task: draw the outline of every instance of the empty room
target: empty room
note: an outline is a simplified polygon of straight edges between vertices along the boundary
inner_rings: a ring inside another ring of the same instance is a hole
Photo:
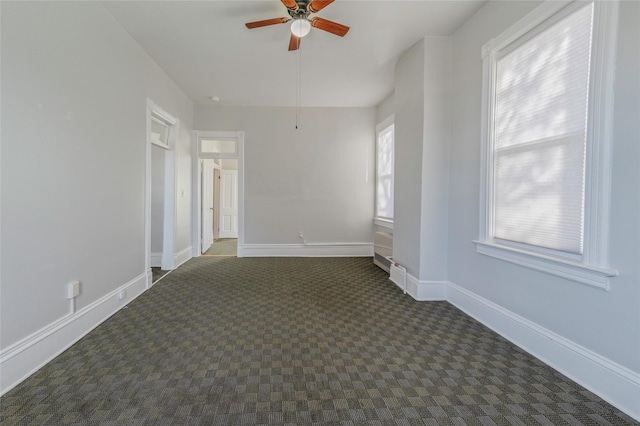
[[[640,1],[413,0],[1,1],[0,6],[0,424],[236,424],[615,425],[640,424]]]

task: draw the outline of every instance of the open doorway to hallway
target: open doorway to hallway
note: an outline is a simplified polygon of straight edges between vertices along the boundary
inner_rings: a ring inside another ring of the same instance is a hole
[[[238,224],[238,159],[206,159],[202,162],[201,185],[201,200],[202,212],[201,216],[202,242],[201,254],[212,256],[237,256]]]
[[[243,175],[244,165],[243,158],[244,132],[198,131],[194,131],[194,139],[193,196],[193,256],[197,257],[202,255],[217,256],[235,256],[242,257],[243,238],[243,216],[244,206]]]

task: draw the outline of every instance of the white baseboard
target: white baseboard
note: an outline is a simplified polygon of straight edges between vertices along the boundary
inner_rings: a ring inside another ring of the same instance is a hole
[[[0,395],[4,394],[49,362],[138,296],[151,286],[152,279],[151,272],[147,271],[87,306],[52,323],[0,352]],[[118,296],[123,290],[126,296],[120,301]]]
[[[162,252],[152,252],[150,255],[150,266],[153,267],[161,267],[162,265]]]
[[[190,246],[173,255],[174,260],[173,265],[174,265],[173,269],[175,269],[193,257],[193,248],[194,247]],[[150,255],[150,267],[162,267],[162,259],[163,255],[162,252],[152,252]]]
[[[447,299],[450,303],[569,378],[636,419],[640,421],[640,375],[551,331],[508,310],[470,291],[452,283],[448,283]]]
[[[332,244],[246,244],[238,245],[237,253],[238,257],[373,257],[373,243],[334,243]]]
[[[192,252],[193,250],[192,246],[190,246],[174,254],[174,269],[177,268],[192,258]]]
[[[447,281],[435,281],[419,280],[411,274],[407,273],[406,282],[406,292],[417,301],[442,301],[446,300],[447,292]]]

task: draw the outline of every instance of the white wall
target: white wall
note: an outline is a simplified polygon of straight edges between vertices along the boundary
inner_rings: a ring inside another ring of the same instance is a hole
[[[393,257],[395,261],[403,265],[411,275],[418,277],[420,270],[421,191],[422,185],[422,167],[424,124],[424,73],[425,57],[424,40],[419,40],[403,57],[396,66],[395,73],[396,82],[394,95],[395,109],[395,154],[394,177],[394,226]]]
[[[422,161],[421,220],[420,241],[420,269],[418,278],[423,281],[446,281],[447,275],[448,203],[449,155],[451,124],[450,120],[451,112],[451,42],[449,37],[426,37],[424,41],[425,54],[424,75],[424,127]]]
[[[1,309],[0,351],[2,374],[1,390],[4,391],[123,305],[145,288],[147,277],[145,269],[145,199],[146,117],[147,97],[181,120],[177,149],[177,203],[176,252],[190,246],[190,151],[193,110],[193,103],[142,50],[101,5],[95,2],[2,2],[2,138]],[[71,307],[66,297],[66,283],[76,279],[82,282],[75,309],[78,315],[69,315]],[[117,300],[113,292],[126,285],[130,286],[125,300]]]
[[[377,124],[382,122],[389,117],[395,112],[395,105],[394,92],[391,92],[385,99],[378,104],[376,108],[377,114]]]
[[[223,170],[238,170],[238,160],[234,159],[221,159],[220,162],[220,168]]]
[[[245,131],[244,174],[245,215],[244,222],[244,244],[301,244],[298,234],[302,230],[307,243],[371,243],[373,228],[374,159],[376,108],[301,108],[299,129],[295,129],[295,108],[214,106],[210,107],[196,107],[194,118],[195,129],[205,131]]]
[[[627,410],[634,407],[636,416],[640,415],[640,271],[640,190],[639,143],[640,139],[639,40],[640,2],[622,2],[620,6],[620,25],[615,93],[615,108],[611,213],[610,265],[621,274],[611,280],[611,291],[605,291],[509,263],[477,254],[471,241],[479,237],[479,193],[482,77],[481,46],[502,32],[534,8],[538,4],[526,2],[490,2],[453,35],[453,101],[451,158],[450,163],[448,277],[451,282],[509,312],[560,342],[556,356],[546,351],[547,338],[539,342],[523,340],[532,350],[548,355],[546,361],[561,368],[571,357],[564,359],[560,346],[565,345],[580,354],[575,360],[587,358],[594,368],[586,368],[564,365],[566,373]],[[610,383],[599,379],[596,372],[601,366],[607,378],[618,377]],[[630,386],[626,390],[621,387],[625,382]]]
[[[394,260],[406,267],[408,273],[420,281],[440,282],[446,280],[447,270],[447,243],[449,156],[450,130],[451,43],[448,37],[428,37],[421,40],[409,50],[396,66],[395,105],[395,158],[394,181],[394,243],[393,252]]]

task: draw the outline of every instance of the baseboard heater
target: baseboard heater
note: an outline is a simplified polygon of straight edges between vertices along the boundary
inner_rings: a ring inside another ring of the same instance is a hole
[[[378,266],[387,272],[390,272],[392,251],[393,239],[392,234],[385,232],[376,232],[374,239],[374,256],[373,260],[374,264]]]

